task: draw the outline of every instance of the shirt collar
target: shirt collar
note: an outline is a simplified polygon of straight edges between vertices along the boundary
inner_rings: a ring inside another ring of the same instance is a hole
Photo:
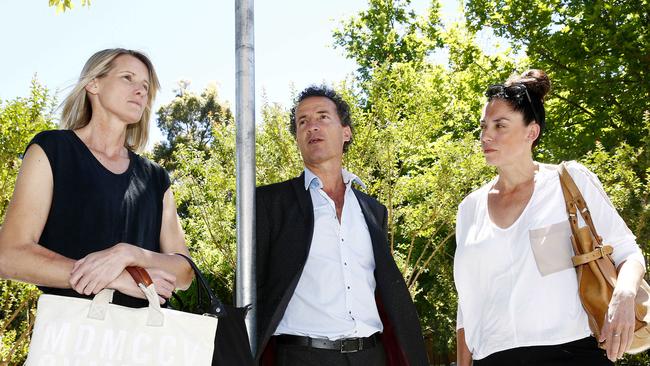
[[[322,183],[319,177],[316,175],[309,169],[306,167],[304,168],[305,178],[304,185],[306,190],[312,188],[319,189],[323,187]],[[352,183],[356,183],[364,189],[368,189],[367,188],[363,181],[359,177],[343,168],[342,171],[343,181],[346,186],[348,186]]]

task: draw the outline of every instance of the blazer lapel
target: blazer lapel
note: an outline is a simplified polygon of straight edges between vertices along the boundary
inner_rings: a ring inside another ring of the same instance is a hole
[[[293,213],[299,211],[305,222],[293,222],[282,229],[286,230],[290,230],[291,234],[289,235],[291,242],[286,242],[278,243],[282,249],[277,249],[287,251],[288,256],[302,255],[304,244],[304,258],[300,258],[300,263],[295,266],[277,268],[278,270],[289,271],[292,275],[291,279],[280,285],[285,289],[279,302],[271,317],[270,324],[266,331],[262,336],[261,348],[258,352],[258,359],[262,358],[261,365],[275,365],[274,342],[268,343],[281,320],[285,310],[294,292],[307,259],[310,248],[313,235],[314,225],[313,205],[309,191],[304,188],[304,173],[298,177],[290,180],[290,188],[282,192],[282,199],[289,203],[283,210],[289,210]],[[286,212],[276,211],[273,213],[280,216],[288,214]],[[267,348],[267,343],[272,346]]]
[[[373,246],[375,257],[376,259],[378,254],[378,250],[385,247],[384,244],[386,239],[384,235],[382,225],[374,213],[368,202],[363,195],[357,194],[356,190],[353,190],[357,199],[359,203],[366,222],[368,227],[369,232]]]
[[[383,268],[379,271],[375,270],[375,277],[377,285],[375,296],[377,306],[384,329],[382,336],[382,342],[386,352],[386,365],[391,366],[407,365],[411,364],[397,334],[397,330],[388,310],[393,310],[392,313],[399,312],[401,309],[386,309],[384,300],[385,296],[389,297],[395,294],[393,290],[395,282],[391,280],[391,276],[386,276],[386,272],[399,273],[392,258],[386,239],[382,224],[378,219],[379,213],[373,210],[365,196],[355,192],[367,224],[370,234],[372,242],[375,260],[376,268]]]
[[[309,244],[311,241],[311,237],[313,234],[314,224],[313,205],[309,191],[304,188],[304,171],[300,176],[296,178],[291,180],[298,204],[305,220],[306,227],[310,237]]]

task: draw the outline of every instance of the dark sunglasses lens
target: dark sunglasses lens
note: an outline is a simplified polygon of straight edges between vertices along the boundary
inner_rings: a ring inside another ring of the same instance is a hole
[[[489,99],[494,97],[519,100],[526,94],[526,87],[522,84],[517,84],[506,86],[499,84],[495,84],[487,88],[486,95]]]
[[[515,84],[506,88],[506,94],[510,97],[520,97],[524,94],[525,94],[526,90],[525,86],[520,84]]]
[[[506,88],[502,85],[496,84],[498,85],[493,85],[489,86],[486,92],[486,97],[491,97],[499,95],[503,95],[505,94],[505,90]]]

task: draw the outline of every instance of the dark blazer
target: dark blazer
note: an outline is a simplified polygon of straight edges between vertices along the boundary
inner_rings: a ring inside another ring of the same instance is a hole
[[[274,365],[274,346],[270,340],[278,325],[295,290],[308,256],[314,229],[313,207],[309,191],[304,189],[304,173],[299,177],[283,182],[256,188],[257,287],[257,319],[258,343],[256,359],[260,364]],[[375,258],[376,300],[384,328],[382,339],[387,355],[388,365],[409,365],[413,366],[428,365],[422,333],[417,313],[403,278],[392,257],[387,239],[387,209],[371,197],[355,189],[354,190],[368,226]]]

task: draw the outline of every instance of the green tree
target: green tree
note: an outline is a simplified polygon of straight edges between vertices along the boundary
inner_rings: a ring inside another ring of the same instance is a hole
[[[257,185],[261,185],[273,183],[289,179],[299,175],[303,167],[301,158],[294,138],[289,129],[289,111],[281,105],[277,104],[271,104],[264,101],[262,109],[262,117],[263,123],[258,126],[256,138],[256,175]]]
[[[446,355],[453,349],[455,322],[455,303],[448,300],[456,298],[453,283],[452,261],[454,249],[454,227],[456,206],[465,195],[485,181],[489,171],[483,162],[474,133],[479,110],[470,110],[480,99],[478,91],[457,92],[456,77],[465,77],[461,72],[453,76],[444,67],[431,65],[426,68],[404,63],[376,69],[371,80],[363,83],[365,89],[363,101],[354,100],[352,92],[357,87],[348,86],[342,90],[354,106],[355,141],[345,158],[345,164],[366,182],[369,192],[387,206],[389,214],[389,242],[415,301],[427,337],[433,344],[438,354]],[[464,126],[465,130],[454,130],[454,126]],[[364,103],[371,106],[368,110],[361,107]],[[459,99],[450,100],[452,94]]]
[[[56,12],[57,14],[74,8],[74,4],[73,4],[72,0],[49,0],[49,7],[53,7],[56,8]],[[84,7],[89,7],[92,1],[88,0],[81,0],[81,6]]]
[[[561,159],[579,156],[594,148],[599,141],[606,150],[616,147],[622,140],[634,147],[642,147],[642,138],[646,133],[643,129],[643,116],[650,108],[650,7],[647,0],[546,1],[498,0],[469,0],[466,4],[468,25],[475,31],[489,26],[496,34],[512,41],[513,46],[525,51],[530,60],[532,66],[546,70],[554,84],[548,119],[553,127],[549,132],[547,142]]]
[[[234,172],[235,136],[234,125],[214,125],[213,132],[220,142],[209,146],[206,150],[198,150],[197,146],[179,144],[171,157],[177,168],[172,172],[174,194],[179,208],[179,213],[189,249],[198,266],[204,270],[211,285],[221,297],[228,300],[232,299],[236,260],[235,205],[235,177]],[[191,290],[183,296],[193,296]]]
[[[232,114],[228,106],[219,100],[216,88],[211,85],[198,94],[188,90],[189,82],[181,81],[175,98],[170,102],[160,107],[157,114],[157,125],[166,136],[166,140],[154,146],[151,158],[170,171],[179,216],[185,231],[187,244],[198,266],[207,272],[208,280],[221,297],[231,299],[235,270],[235,216],[234,195],[235,191],[234,168],[234,127]],[[194,287],[180,296],[191,303],[194,299]]]
[[[49,0],[49,6],[51,7],[55,7],[57,13],[64,12],[73,9],[74,5],[72,1],[73,0]],[[89,0],[81,0],[81,6],[86,6],[86,7],[90,6],[91,1]]]
[[[443,46],[439,36],[440,28],[440,6],[438,0],[432,0],[428,14],[420,18],[410,6],[411,0],[370,0],[368,9],[342,22],[341,28],[334,31],[334,44],[346,50],[346,56],[356,61],[359,66],[358,71],[362,79],[369,79],[376,66],[394,63],[410,63],[414,65],[424,65],[426,58],[434,48]]]
[[[215,140],[213,133],[213,127],[221,124],[226,125],[231,123],[233,118],[230,108],[219,100],[217,91],[215,87],[208,87],[199,95],[188,89],[189,82],[181,81],[175,98],[169,103],[160,107],[157,113],[157,125],[166,136],[166,141],[158,144],[154,147],[153,154],[154,159],[171,171],[175,168],[171,158],[176,147],[180,144],[193,147],[198,151],[206,152],[208,148]]]

